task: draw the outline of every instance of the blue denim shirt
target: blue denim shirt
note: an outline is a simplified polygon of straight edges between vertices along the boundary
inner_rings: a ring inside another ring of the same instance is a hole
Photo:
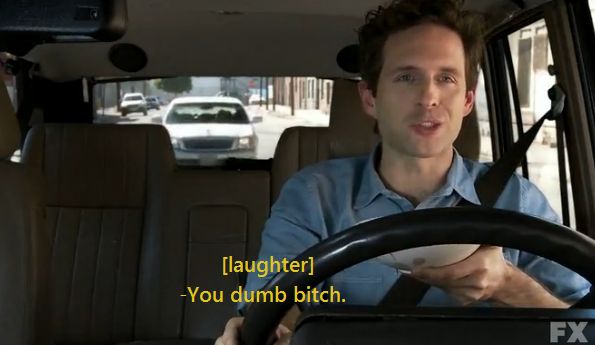
[[[475,181],[490,165],[463,159],[456,151],[444,185],[432,195],[415,207],[405,198],[386,188],[376,171],[374,162],[375,152],[363,157],[329,160],[303,169],[286,182],[265,226],[259,258],[292,258],[324,239],[366,220],[416,209],[455,206],[462,197],[473,204],[480,204],[474,188]],[[399,276],[398,271],[373,259],[348,268],[327,280],[327,285],[337,288],[347,304],[376,305],[383,297]],[[538,281],[557,297],[571,303],[579,299],[588,293],[590,285],[585,279],[557,263],[514,249],[504,248],[504,258]],[[514,174],[494,207],[513,210],[554,222],[560,223],[559,218],[539,189],[525,178]],[[432,287],[419,305],[429,306],[456,306],[456,302],[441,289]],[[256,274],[248,274],[246,290],[257,290],[263,287],[270,277],[258,278]]]

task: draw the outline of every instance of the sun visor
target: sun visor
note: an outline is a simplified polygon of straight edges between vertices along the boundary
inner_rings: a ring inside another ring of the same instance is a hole
[[[37,1],[3,0],[0,10],[0,51],[6,51],[19,56],[24,55],[36,45],[44,43],[115,41],[124,35],[127,25],[127,8],[125,0],[65,0]]]

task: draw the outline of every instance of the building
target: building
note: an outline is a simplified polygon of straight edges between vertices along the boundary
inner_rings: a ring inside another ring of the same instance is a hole
[[[332,98],[332,80],[315,78],[316,77],[276,77],[267,79],[272,79],[274,94],[273,101],[277,104],[289,106],[293,103],[294,109],[318,109],[327,114],[330,112],[330,106]]]

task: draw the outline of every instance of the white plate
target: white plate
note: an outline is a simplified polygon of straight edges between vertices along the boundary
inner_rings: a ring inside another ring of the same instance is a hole
[[[438,267],[452,264],[464,260],[476,251],[480,245],[472,244],[449,244],[445,245],[438,245],[421,247],[408,249],[387,254],[375,258],[383,263],[400,270],[404,273],[411,270],[414,266],[429,267]]]

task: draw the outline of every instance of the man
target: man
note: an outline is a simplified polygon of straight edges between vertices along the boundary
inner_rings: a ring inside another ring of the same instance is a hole
[[[361,75],[359,90],[365,112],[376,120],[382,142],[369,157],[339,159],[321,163],[302,170],[286,183],[263,232],[261,257],[292,258],[323,239],[363,221],[382,216],[424,208],[454,206],[462,199],[475,204],[480,204],[474,188],[474,181],[487,170],[487,166],[464,159],[452,148],[463,120],[472,110],[482,45],[481,34],[476,17],[460,11],[455,1],[404,0],[368,13],[364,27],[359,30]],[[583,278],[553,262],[515,250],[484,246],[465,260],[445,267],[413,269],[412,276],[433,285],[420,304],[437,306],[466,305],[477,302],[508,306],[565,308],[588,293],[589,285]],[[347,303],[375,305],[379,302],[399,276],[399,272],[373,259],[352,267],[332,277],[327,283],[339,290]],[[555,222],[560,222],[544,196],[533,184],[519,176],[512,177],[495,207],[519,211]],[[242,318],[232,318],[216,344],[236,344]],[[265,285],[267,280],[250,275],[246,289],[255,290]],[[278,343],[284,343],[291,332],[281,324],[277,331]]]

